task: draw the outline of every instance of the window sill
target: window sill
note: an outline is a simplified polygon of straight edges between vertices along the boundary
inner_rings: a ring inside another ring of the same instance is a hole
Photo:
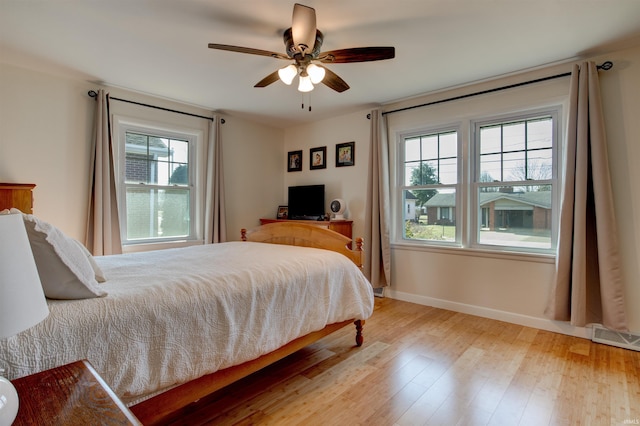
[[[555,255],[544,253],[528,253],[504,250],[493,250],[459,247],[429,246],[422,244],[400,243],[391,243],[391,248],[397,250],[420,251],[452,255],[479,257],[491,258],[520,261],[555,264]]]
[[[204,244],[203,240],[183,240],[179,241],[171,241],[159,242],[147,243],[129,244],[123,245],[122,249],[123,253],[130,253],[151,251],[164,249],[185,247]]]

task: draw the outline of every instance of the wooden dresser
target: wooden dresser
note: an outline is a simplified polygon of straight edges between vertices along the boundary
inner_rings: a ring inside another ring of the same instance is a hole
[[[261,218],[260,221],[261,225],[276,222],[298,222],[325,228],[332,230],[352,239],[352,231],[353,221],[349,220],[322,221],[302,220],[274,219]]]
[[[27,214],[33,214],[33,189],[37,185],[33,184],[1,183],[0,184],[0,211],[5,209],[16,208]]]

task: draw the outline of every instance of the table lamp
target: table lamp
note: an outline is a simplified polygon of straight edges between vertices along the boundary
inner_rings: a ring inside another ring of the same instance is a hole
[[[22,214],[0,214],[0,339],[4,339],[17,334],[37,324],[46,318],[49,312],[24,224]],[[17,414],[19,404],[17,391],[11,382],[1,375],[3,371],[0,366],[0,426],[11,425]]]

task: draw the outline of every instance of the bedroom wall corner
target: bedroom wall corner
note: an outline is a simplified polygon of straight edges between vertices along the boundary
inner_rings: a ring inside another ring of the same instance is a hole
[[[33,183],[37,185],[34,191],[34,213],[43,219],[54,224],[73,237],[84,238],[89,182],[90,139],[92,134],[93,99],[87,96],[87,91],[95,87],[90,82],[73,79],[0,63],[0,182]]]

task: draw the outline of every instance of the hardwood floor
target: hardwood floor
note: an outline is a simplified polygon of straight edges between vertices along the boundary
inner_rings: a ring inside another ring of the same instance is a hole
[[[364,327],[365,344],[359,349],[353,345],[355,330],[348,327],[235,384],[222,390],[176,414],[174,425],[463,425],[610,425],[640,424],[640,353],[563,335],[434,308],[388,299],[376,299],[376,310]]]

